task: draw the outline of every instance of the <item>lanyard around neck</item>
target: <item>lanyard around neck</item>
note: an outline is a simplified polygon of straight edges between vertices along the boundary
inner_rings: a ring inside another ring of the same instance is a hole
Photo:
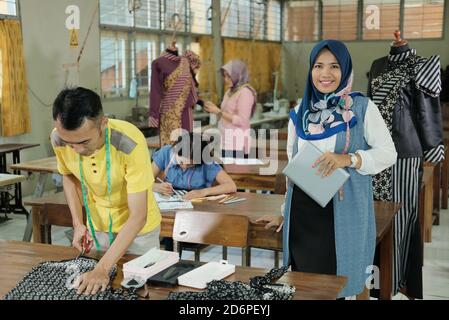
[[[110,154],[109,131],[107,127],[105,130],[105,134],[106,162],[107,182],[109,205],[110,203],[108,212],[109,216],[109,240],[110,246],[114,240],[112,230],[112,218],[110,210],[111,204],[111,163]],[[81,155],[79,155],[79,167],[83,199],[84,204],[89,225],[97,250],[97,251],[101,251],[101,247],[96,236],[95,230],[93,224],[91,214],[89,207],[87,195],[87,189],[85,184],[85,180],[83,170],[83,159]]]

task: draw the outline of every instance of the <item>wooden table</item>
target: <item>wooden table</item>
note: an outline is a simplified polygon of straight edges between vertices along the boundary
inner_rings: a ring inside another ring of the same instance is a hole
[[[285,177],[282,172],[286,165],[287,161],[270,160],[268,164],[264,165],[224,165],[225,170],[235,181],[239,189],[262,190],[268,190],[280,194],[285,193]],[[44,190],[46,180],[48,175],[52,173],[58,173],[57,167],[56,156],[42,159],[30,161],[13,165],[10,167],[20,170],[39,173],[39,179],[34,194],[34,198],[42,197]]]
[[[154,136],[150,137],[146,138],[148,148],[153,149],[157,149],[161,147],[160,141],[160,137],[158,136]],[[279,138],[278,139],[275,145],[273,142],[273,144],[275,147],[275,149],[281,151],[286,151],[287,141],[288,140]],[[261,143],[265,143],[267,148],[271,148],[270,140],[268,139],[263,139]]]
[[[0,240],[0,297],[3,297],[21,281],[25,275],[31,271],[32,267],[44,261],[57,261],[75,258],[78,253],[76,249],[69,247],[56,246],[13,241]],[[288,272],[276,282],[295,286],[296,290],[293,299],[298,300],[335,300],[346,283],[346,277],[296,272]],[[268,270],[258,268],[240,267],[237,266],[234,274],[224,279],[231,281],[241,281],[249,284],[249,278],[259,275],[264,275]],[[150,294],[149,299],[156,300],[166,299],[170,291],[178,292],[187,291],[199,291],[194,289],[181,286],[172,288],[149,287]],[[122,265],[136,256],[126,255],[118,262],[118,273],[112,284],[113,288],[119,288],[123,278]]]
[[[22,175],[7,174],[1,173],[0,174],[0,187],[2,187],[17,183],[26,180],[26,177]]]
[[[238,189],[261,190],[266,190],[271,191],[276,194],[285,194],[286,190],[286,179],[282,172],[289,161],[283,160],[278,161],[276,160],[270,160],[268,165],[235,165],[237,164],[224,165],[224,169],[232,178],[236,184]]]
[[[6,158],[8,153],[12,153],[13,164],[20,163],[20,151],[26,149],[34,147],[39,146],[39,144],[27,144],[9,143],[7,144],[0,144],[0,173],[8,173],[7,168],[7,160]],[[12,207],[14,213],[24,214],[28,216],[28,213],[22,204],[22,196],[21,183],[19,182],[15,184],[14,197],[14,204]],[[14,168],[13,174],[20,175],[20,170]]]
[[[25,171],[29,173],[35,172],[39,173],[38,180],[34,193],[34,198],[38,198],[42,197],[45,189],[45,185],[48,175],[54,173],[58,173],[56,157],[49,157],[42,159],[34,160],[21,163],[14,164],[10,166],[12,169],[20,171],[20,170]],[[23,241],[31,241],[32,233],[33,229],[32,228],[33,225],[32,216],[28,218],[23,238]]]
[[[0,173],[0,212],[5,214],[5,218],[0,218],[0,222],[8,220],[7,214],[14,210],[10,206],[10,201],[14,198],[9,192],[13,185],[20,182],[25,180],[27,178],[22,175],[17,175]]]
[[[282,250],[282,233],[276,233],[273,229],[269,230],[264,229],[264,224],[254,222],[259,217],[268,214],[281,214],[280,208],[284,201],[284,195],[265,195],[250,193],[237,193],[237,196],[246,198],[246,201],[228,205],[220,205],[213,201],[207,201],[194,204],[194,210],[199,211],[216,212],[228,214],[247,215],[250,221],[248,236],[248,247],[254,247],[275,250]],[[377,235],[376,239],[380,254],[380,299],[391,299],[392,285],[393,222],[394,215],[400,210],[400,204],[389,202],[381,202],[375,201],[376,227]],[[43,234],[48,234],[48,221],[55,220],[62,221],[60,225],[65,226],[71,226],[71,219],[69,210],[63,193],[53,195],[53,196],[32,200],[25,203],[32,206],[33,219],[34,237],[35,242],[40,242],[46,240],[40,236]],[[161,237],[172,237],[173,227],[176,212],[162,212],[161,233]],[[53,211],[52,217],[48,217],[43,210],[45,202],[61,206],[59,210]]]

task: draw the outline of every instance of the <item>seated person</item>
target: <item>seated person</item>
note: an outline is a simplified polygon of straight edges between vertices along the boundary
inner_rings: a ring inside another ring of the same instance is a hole
[[[153,191],[166,195],[171,195],[174,193],[173,189],[181,189],[190,191],[184,195],[184,199],[187,200],[209,196],[236,192],[236,186],[233,180],[223,169],[220,165],[214,162],[212,144],[210,138],[198,133],[183,133],[173,145],[166,145],[154,153],[153,157],[152,168],[154,177],[158,177],[161,172],[164,172],[166,182],[153,184]],[[212,185],[216,182],[215,186]]]

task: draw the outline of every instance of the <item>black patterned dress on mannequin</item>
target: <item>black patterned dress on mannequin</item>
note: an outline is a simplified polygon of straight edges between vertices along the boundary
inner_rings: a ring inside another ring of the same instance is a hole
[[[393,167],[382,172],[373,178],[374,196],[376,200],[401,202],[402,207],[395,217],[394,225],[393,272],[393,295],[397,294],[400,290],[411,298],[422,298],[422,267],[423,263],[422,248],[420,237],[421,231],[418,217],[419,187],[421,182],[423,161],[438,162],[444,159],[444,148],[442,136],[442,122],[439,95],[441,91],[440,68],[439,56],[433,56],[426,58],[417,55],[416,50],[409,47],[406,42],[402,41],[401,45],[393,45],[388,56],[375,60],[371,67],[369,78],[368,96],[376,103],[392,135],[398,155],[397,163]],[[372,290],[372,296],[378,296],[378,290]],[[376,251],[376,261],[379,257]]]

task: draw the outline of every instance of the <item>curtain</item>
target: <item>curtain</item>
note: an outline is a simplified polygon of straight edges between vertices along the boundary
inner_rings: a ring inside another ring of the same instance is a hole
[[[3,136],[12,136],[31,132],[30,122],[25,65],[21,27],[19,21],[5,19],[7,20],[0,20],[0,46],[2,69],[1,93],[0,106],[1,129],[0,134]]]
[[[274,72],[280,72],[281,52],[281,44],[278,43],[235,39],[223,39],[223,64],[233,59],[239,59],[246,63],[249,71],[250,79],[250,83],[256,90],[258,94],[272,93],[274,88]],[[216,77],[221,75],[218,71],[221,66],[215,66],[213,50],[213,41],[211,37],[199,37],[200,52],[200,56],[202,63],[199,74],[200,94],[208,93],[212,102],[219,103],[215,87],[215,81]],[[279,81],[278,88],[278,92],[282,89]]]

